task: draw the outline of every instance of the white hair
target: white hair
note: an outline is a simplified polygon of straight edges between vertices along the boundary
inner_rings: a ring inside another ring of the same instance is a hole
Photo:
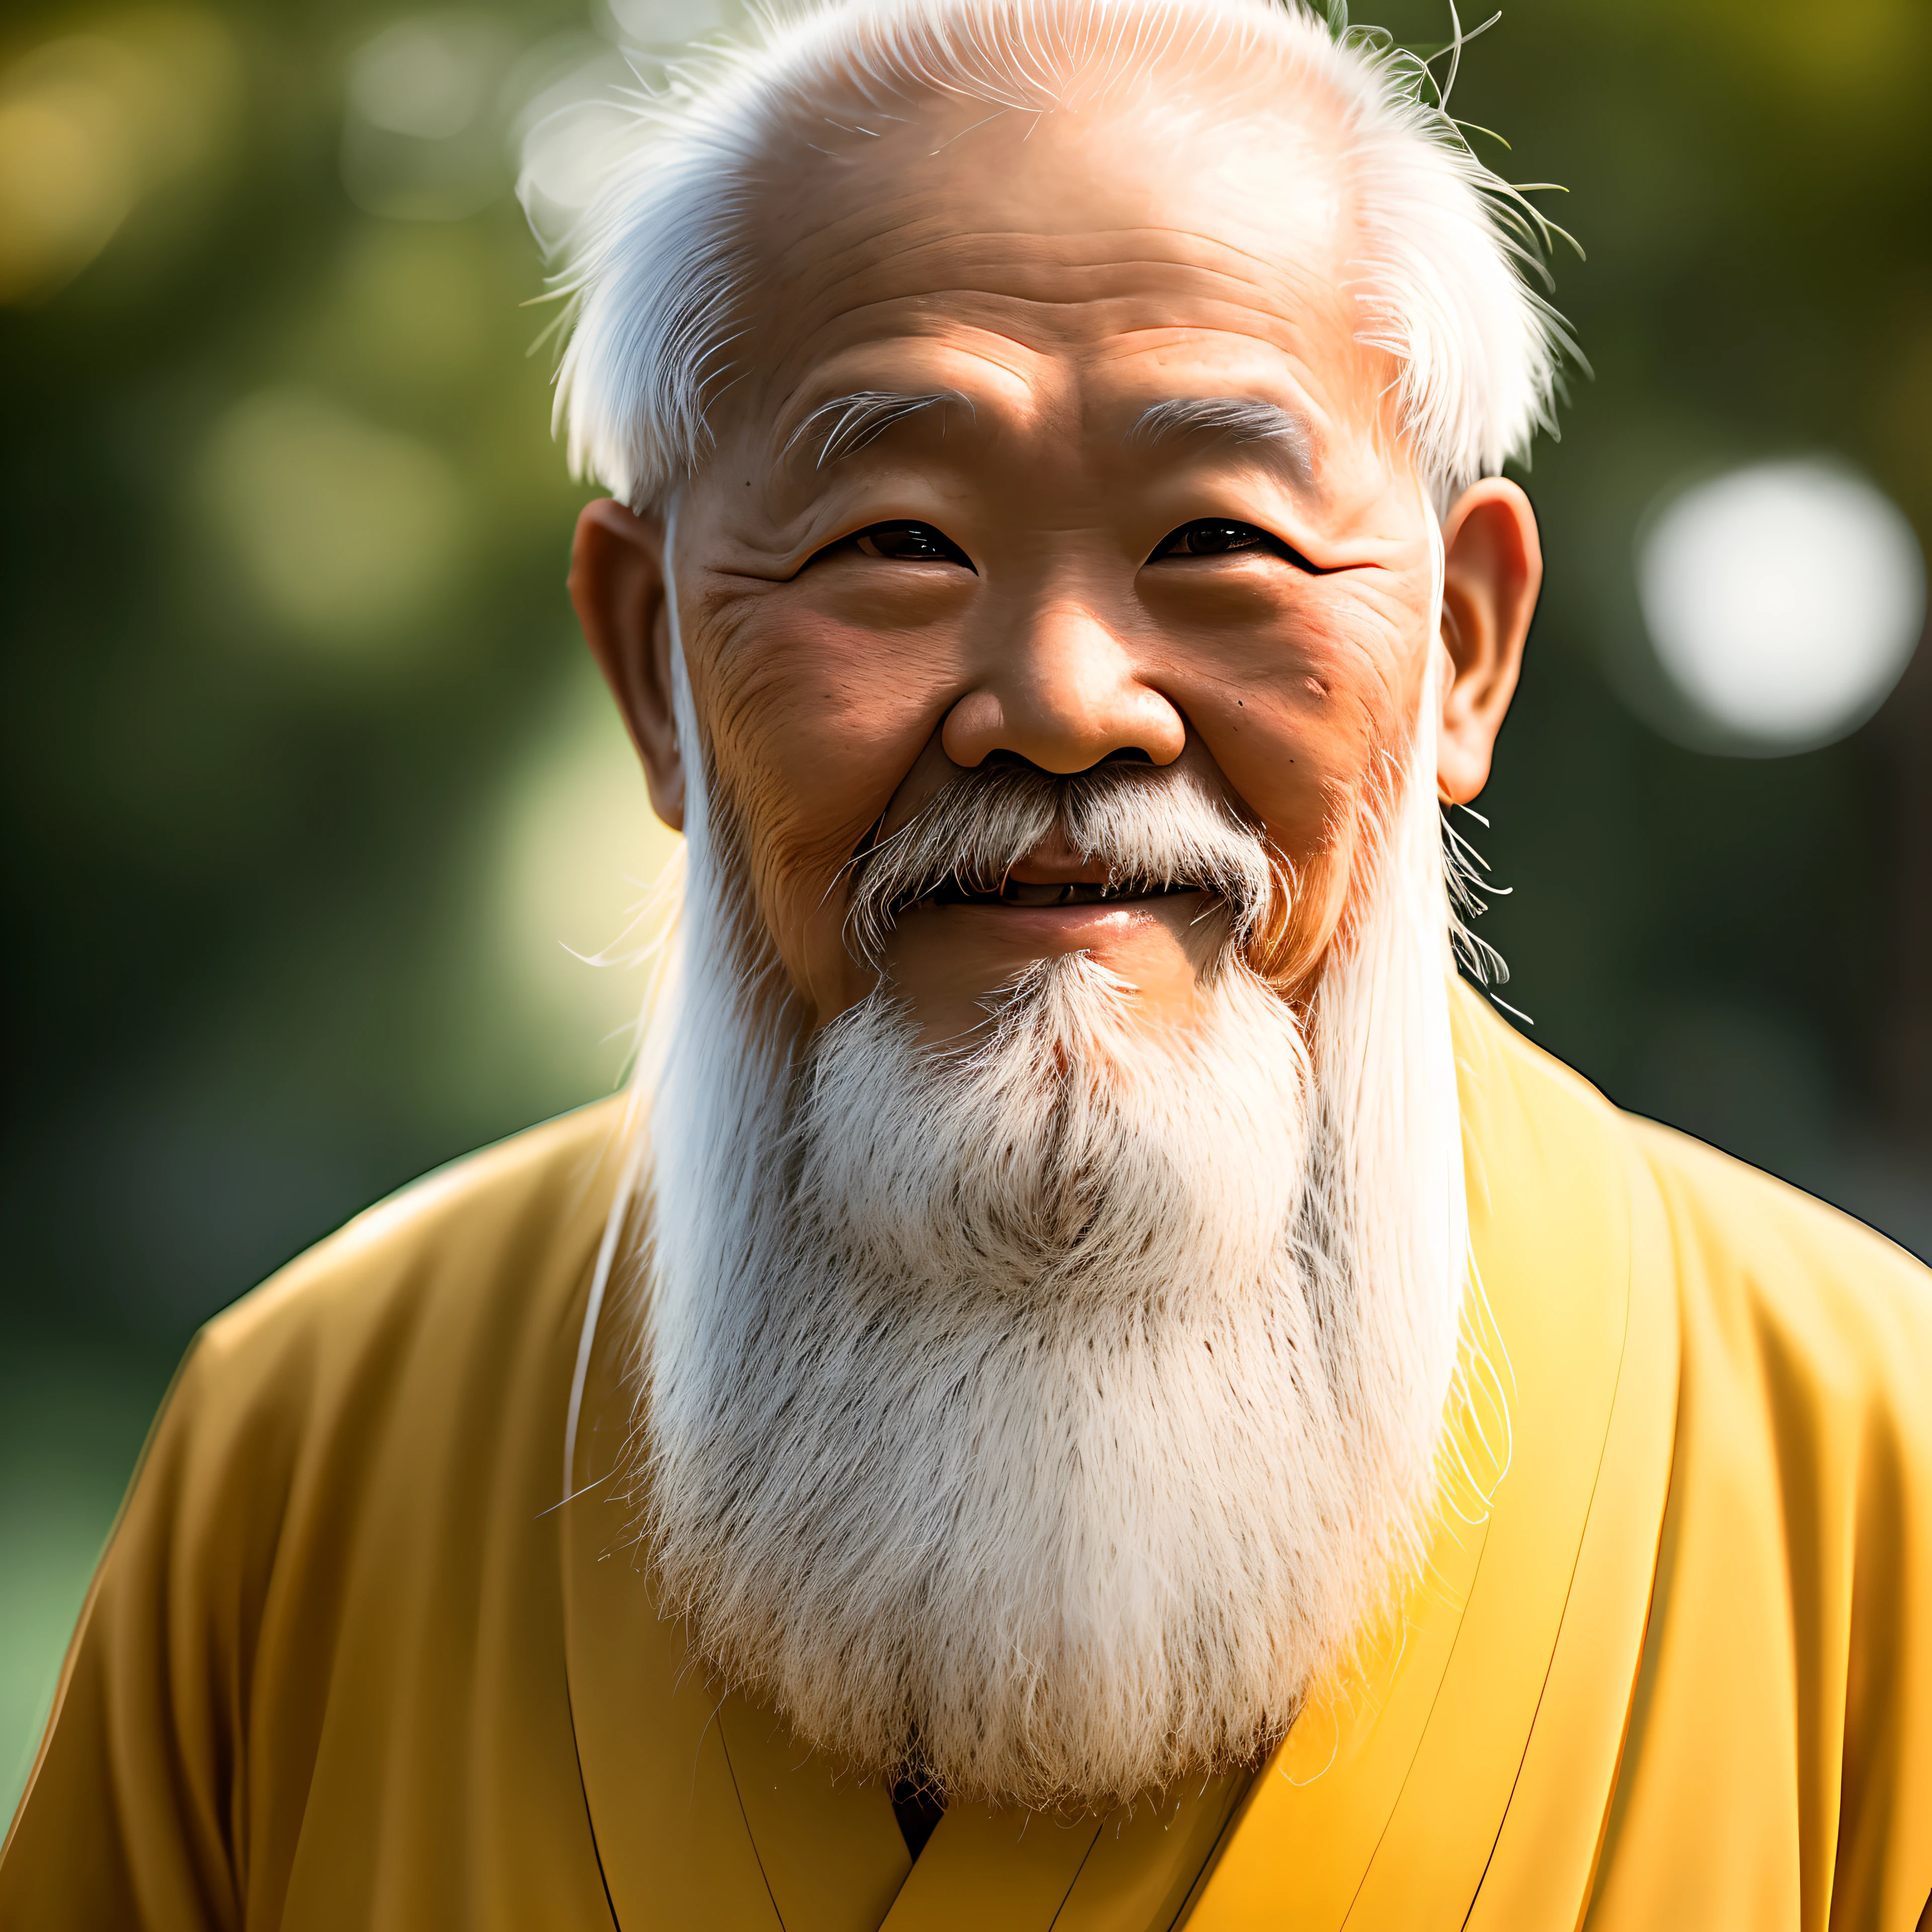
[[[558,280],[572,332],[559,370],[556,412],[574,466],[641,510],[698,470],[712,442],[706,413],[730,373],[729,357],[757,265],[752,244],[757,172],[788,119],[861,98],[884,106],[939,94],[1034,113],[1159,72],[1192,56],[1232,52],[1241,70],[1263,62],[1332,108],[1355,248],[1344,274],[1358,315],[1358,340],[1392,358],[1399,428],[1438,508],[1551,429],[1563,358],[1574,350],[1559,316],[1525,280],[1541,276],[1552,225],[1470,152],[1430,65],[1373,28],[1348,28],[1342,4],[1318,19],[1296,0],[809,0],[762,17],[745,40],[701,49],[673,68],[667,88],[636,98],[625,135],[605,154],[601,186],[568,238]]]

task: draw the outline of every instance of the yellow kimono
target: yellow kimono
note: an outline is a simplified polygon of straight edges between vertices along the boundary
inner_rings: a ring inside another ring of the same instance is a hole
[[[1448,1520],[1396,1640],[1354,1681],[1324,1687],[1268,1763],[1099,1821],[951,1810],[913,1864],[884,1791],[830,1771],[687,1663],[604,1483],[630,1422],[616,1323],[597,1324],[568,1486],[560,1459],[590,1281],[620,1160],[614,1107],[592,1108],[457,1165],[369,1213],[208,1327],[178,1372],[82,1617],[41,1755],[0,1864],[0,1928],[733,1928],[767,1932],[1157,1932],[1330,1931],[1761,1931],[1918,1927],[1932,1888],[1932,1276],[1867,1229],[1691,1142],[1623,1116],[1459,988],[1456,998],[1473,1246],[1508,1366],[1510,1457],[1484,1520]]]

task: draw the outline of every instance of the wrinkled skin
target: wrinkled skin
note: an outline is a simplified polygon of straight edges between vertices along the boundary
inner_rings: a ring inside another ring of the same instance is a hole
[[[844,944],[842,868],[876,828],[890,831],[959,770],[1003,754],[1068,773],[1119,754],[1181,765],[1265,832],[1295,884],[1293,916],[1266,967],[1289,993],[1308,986],[1362,883],[1365,832],[1411,738],[1428,659],[1432,562],[1426,496],[1388,413],[1391,367],[1353,340],[1360,324],[1343,290],[1351,239],[1314,114],[1274,107],[1214,127],[1162,128],[1155,104],[982,122],[983,105],[938,103],[874,140],[814,124],[777,141],[761,207],[765,272],[715,424],[716,452],[678,500],[674,561],[685,653],[700,728],[744,828],[753,887],[808,1032],[862,998],[874,981]],[[899,922],[886,963],[928,1040],[953,1039],[983,1018],[983,996],[1036,958],[1082,949],[1136,985],[1149,1023],[1186,1028],[1204,955],[1198,894],[1101,904],[922,906]],[[1496,478],[1469,490],[1446,518],[1438,788],[1465,802],[1483,787],[1541,578],[1534,516],[1514,484]],[[584,629],[630,725],[659,815],[681,824],[687,756],[670,720],[663,519],[602,501],[583,512],[571,582]],[[1196,430],[1151,443],[1134,428],[1152,404],[1210,397],[1272,403],[1300,421],[1305,448]],[[959,397],[907,416],[857,452],[821,464],[826,401],[862,390]],[[1053,841],[1014,871],[1023,883],[1095,877]]]

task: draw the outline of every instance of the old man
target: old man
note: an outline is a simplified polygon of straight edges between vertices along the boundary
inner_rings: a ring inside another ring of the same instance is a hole
[[[574,458],[614,492],[581,520],[572,592],[664,818],[686,835],[682,910],[631,1102],[596,1107],[460,1164],[365,1216],[208,1328],[180,1372],[90,1598],[0,1878],[9,1927],[942,1928],[1894,1928],[1919,1924],[1932,1879],[1932,1292],[1923,1270],[1867,1230],[1702,1148],[1618,1114],[1457,980],[1440,808],[1478,794],[1514,686],[1541,571],[1530,506],[1499,470],[1549,416],[1562,326],[1522,280],[1535,222],[1472,158],[1406,56],[1264,0],[844,0],[772,27],[643,108],[574,243],[560,405]]]

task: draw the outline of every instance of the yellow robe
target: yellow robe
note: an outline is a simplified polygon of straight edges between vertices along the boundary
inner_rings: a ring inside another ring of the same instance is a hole
[[[1348,1681],[1324,1687],[1268,1764],[1098,1822],[950,1810],[914,1867],[879,1787],[842,1778],[687,1664],[603,1479],[630,1424],[616,1323],[598,1324],[565,1507],[560,1456],[589,1286],[618,1162],[613,1107],[591,1108],[455,1166],[367,1214],[208,1326],[179,1370],[84,1611],[40,1759],[0,1864],[3,1928],[757,1928],[757,1932],[1046,1930],[1385,1932],[1913,1928],[1932,1890],[1932,1276],[1867,1229],[1691,1142],[1623,1116],[1458,988],[1456,1008],[1474,1250],[1506,1361],[1510,1454],[1486,1520],[1447,1520],[1400,1635]]]

